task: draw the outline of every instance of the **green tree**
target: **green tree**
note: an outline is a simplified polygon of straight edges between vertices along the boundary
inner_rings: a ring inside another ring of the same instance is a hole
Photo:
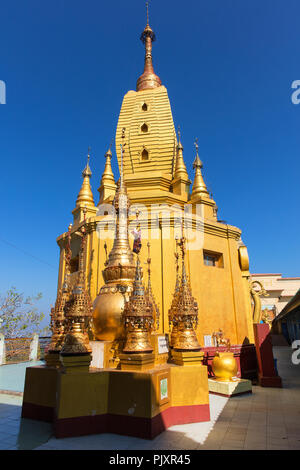
[[[25,297],[23,293],[17,292],[16,288],[14,287],[8,290],[4,296],[0,296],[0,332],[7,338],[26,337],[35,333],[42,334],[46,329],[40,326],[42,321],[45,317],[44,313],[39,312],[35,305],[42,297],[42,293],[39,293],[35,296],[29,297]]]

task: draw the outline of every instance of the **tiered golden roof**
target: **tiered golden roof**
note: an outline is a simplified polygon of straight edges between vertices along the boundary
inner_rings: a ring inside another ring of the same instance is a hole
[[[142,270],[140,264],[139,257],[137,257],[135,280],[134,280],[132,293],[128,302],[126,302],[123,314],[123,319],[126,331],[126,342],[122,353],[145,353],[153,351],[150,340],[150,333],[153,328],[153,308],[146,295],[142,279]]]

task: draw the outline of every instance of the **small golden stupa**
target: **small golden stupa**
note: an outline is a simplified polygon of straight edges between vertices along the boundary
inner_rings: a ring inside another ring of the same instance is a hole
[[[174,346],[176,337],[178,332],[178,327],[177,320],[176,316],[174,319],[174,312],[176,312],[177,305],[179,292],[180,292],[180,285],[179,264],[178,241],[176,238],[176,250],[174,254],[175,255],[176,269],[176,279],[174,292],[170,309],[169,310],[169,323],[170,327],[172,327],[170,335],[170,339],[169,344],[171,348]]]
[[[52,308],[50,316],[51,320],[51,328],[52,334],[51,341],[46,358],[47,365],[60,366],[59,356],[64,340],[66,327],[65,310],[66,305],[70,298],[71,293],[70,284],[70,271],[71,249],[70,245],[72,224],[70,224],[68,230],[68,235],[65,253],[65,272],[63,285],[58,291],[58,292],[54,308]]]
[[[126,342],[122,353],[151,353],[153,350],[150,339],[150,334],[154,324],[153,313],[153,306],[146,295],[142,279],[142,269],[141,269],[139,257],[137,257],[135,279],[133,285],[133,291],[128,302],[125,304],[125,308],[123,314],[123,319],[126,331]]]
[[[89,342],[88,331],[92,313],[92,305],[90,296],[85,286],[84,261],[84,256],[86,244],[86,230],[83,225],[76,234],[81,237],[81,245],[79,257],[79,266],[77,282],[76,282],[71,295],[64,308],[66,323],[66,333],[63,345],[61,351],[61,356],[75,354],[90,353],[91,350]]]
[[[182,271],[180,288],[173,312],[172,319],[172,323],[177,326],[177,330],[173,345],[174,351],[199,351],[201,348],[197,339],[195,330],[198,324],[198,308],[197,303],[192,295],[191,288],[188,281],[185,268],[185,239],[183,235],[179,243],[182,253]]]

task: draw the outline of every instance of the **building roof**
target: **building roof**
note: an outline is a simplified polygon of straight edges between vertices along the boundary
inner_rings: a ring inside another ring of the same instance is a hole
[[[298,289],[298,290],[294,296],[290,300],[280,313],[273,321],[274,322],[278,322],[276,321],[281,320],[298,307],[300,306],[300,289]]]

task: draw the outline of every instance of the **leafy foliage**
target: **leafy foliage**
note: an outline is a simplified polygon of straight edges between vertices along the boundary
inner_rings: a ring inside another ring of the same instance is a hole
[[[45,317],[44,313],[39,312],[35,305],[42,297],[42,293],[39,293],[35,296],[25,298],[23,293],[17,292],[16,288],[13,287],[7,291],[5,295],[0,297],[0,332],[7,338],[25,337],[33,334],[34,333],[42,334],[46,329],[39,326]]]

